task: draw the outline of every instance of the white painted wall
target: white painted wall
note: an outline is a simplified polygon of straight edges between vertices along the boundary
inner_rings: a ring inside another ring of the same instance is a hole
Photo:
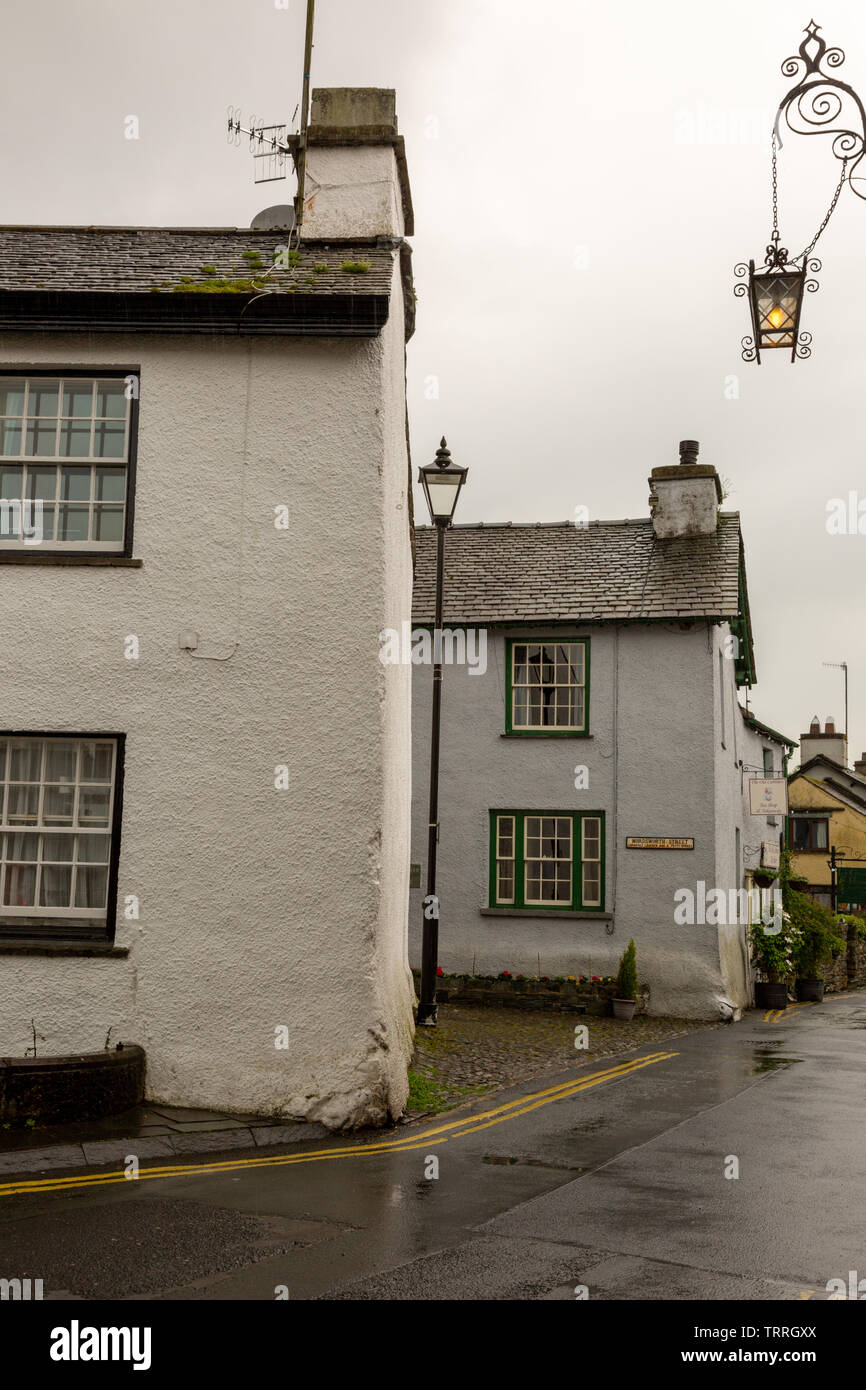
[[[148,1097],[167,1103],[275,1112],[338,1126],[382,1122],[404,1106],[412,1027],[405,910],[409,848],[409,671],[380,665],[378,632],[409,617],[411,588],[404,416],[402,297],[396,257],[391,314],[379,340],[210,339],[199,337],[4,336],[0,341],[1,363],[140,367],[141,395],[134,552],[143,568],[0,567],[4,604],[3,727],[66,731],[101,728],[128,732],[118,894],[141,898],[140,922],[118,922],[117,942],[129,948],[129,958],[104,960],[0,955],[0,1054],[23,1055],[32,1015],[49,1054],[99,1049],[107,1031],[148,1051]],[[177,650],[180,629],[198,631],[207,661]],[[274,768],[284,762],[290,769],[290,790],[274,790]],[[140,661],[124,660],[124,637],[140,637]],[[274,507],[290,508],[289,533],[274,529]],[[288,1025],[291,1047],[275,1050],[274,1029]]]

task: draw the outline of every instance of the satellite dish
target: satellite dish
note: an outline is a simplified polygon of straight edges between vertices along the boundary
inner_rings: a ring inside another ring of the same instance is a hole
[[[295,225],[295,213],[293,205],[274,205],[263,210],[252,219],[251,230],[265,231],[270,230],[292,230]]]

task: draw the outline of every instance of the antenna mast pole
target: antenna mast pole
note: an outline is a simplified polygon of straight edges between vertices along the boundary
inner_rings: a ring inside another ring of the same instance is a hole
[[[310,77],[313,37],[315,0],[307,0],[306,24],[300,134],[298,153],[297,175],[298,179],[295,203],[295,233],[299,240],[303,218],[306,164],[307,134],[309,115]]]
[[[824,667],[832,667],[843,670],[844,676],[844,693],[845,715],[845,735],[847,739],[849,733],[848,720],[848,663],[844,661],[839,663],[831,662],[823,662]]]

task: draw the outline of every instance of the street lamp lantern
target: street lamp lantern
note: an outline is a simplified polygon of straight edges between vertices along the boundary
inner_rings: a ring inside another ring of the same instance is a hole
[[[866,198],[863,175],[856,172],[866,152],[866,110],[854,89],[833,74],[846,60],[841,48],[828,48],[817,25],[811,20],[797,54],[782,63],[782,74],[797,81],[780,103],[772,131],[772,200],[773,228],[763,267],[756,271],[754,260],[736,265],[735,295],[749,298],[753,335],[742,339],[742,359],[760,363],[762,350],[790,349],[792,360],[811,356],[811,335],[799,329],[804,291],[815,292],[819,283],[812,276],[821,269],[821,262],[811,254],[831,218],[845,182],[860,198]],[[792,257],[780,243],[777,154],[782,145],[782,117],[787,128],[797,134],[832,136],[831,151],[842,164],[839,180],[826,215],[806,248]]]
[[[446,526],[451,523],[461,489],[468,473],[468,468],[454,463],[444,437],[433,461],[419,469],[419,476],[433,523],[438,526]]]
[[[444,437],[433,461],[418,470],[437,535],[436,590],[433,647],[433,681],[426,895],[423,902],[422,966],[417,1021],[419,1026],[435,1026],[437,1021],[436,984],[438,963],[439,902],[436,885],[437,853],[439,835],[438,798],[442,681],[442,630],[445,533],[451,524],[459,495],[469,469],[453,463]]]
[[[799,332],[800,316],[804,291],[816,291],[819,283],[810,276],[820,269],[820,261],[814,257],[802,263],[789,262],[787,250],[778,245],[778,233],[774,232],[773,241],[768,245],[764,268],[756,272],[754,261],[736,266],[735,273],[741,278],[734,291],[741,296],[748,292],[751,313],[753,337],[742,342],[742,355],[745,360],[760,362],[762,350],[790,349],[792,362],[798,356],[802,358],[810,355],[811,334]]]

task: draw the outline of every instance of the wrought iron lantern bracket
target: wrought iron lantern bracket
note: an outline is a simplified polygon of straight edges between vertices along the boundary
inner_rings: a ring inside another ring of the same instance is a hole
[[[866,110],[853,88],[832,74],[846,59],[840,48],[828,48],[813,19],[807,28],[797,54],[782,63],[782,75],[799,78],[779,105],[772,133],[772,173],[773,229],[761,269],[756,271],[754,260],[735,265],[735,295],[749,298],[753,334],[741,340],[743,360],[761,362],[761,350],[791,347],[791,360],[811,356],[811,334],[800,331],[800,317],[804,292],[815,292],[819,287],[814,275],[821,270],[821,262],[811,253],[827,225],[846,181],[857,196],[866,200],[866,178],[854,174],[866,152]],[[841,175],[828,211],[808,246],[793,258],[781,243],[778,215],[777,180],[777,149],[782,148],[782,124],[796,134],[824,134],[832,136],[832,152],[842,163]]]

